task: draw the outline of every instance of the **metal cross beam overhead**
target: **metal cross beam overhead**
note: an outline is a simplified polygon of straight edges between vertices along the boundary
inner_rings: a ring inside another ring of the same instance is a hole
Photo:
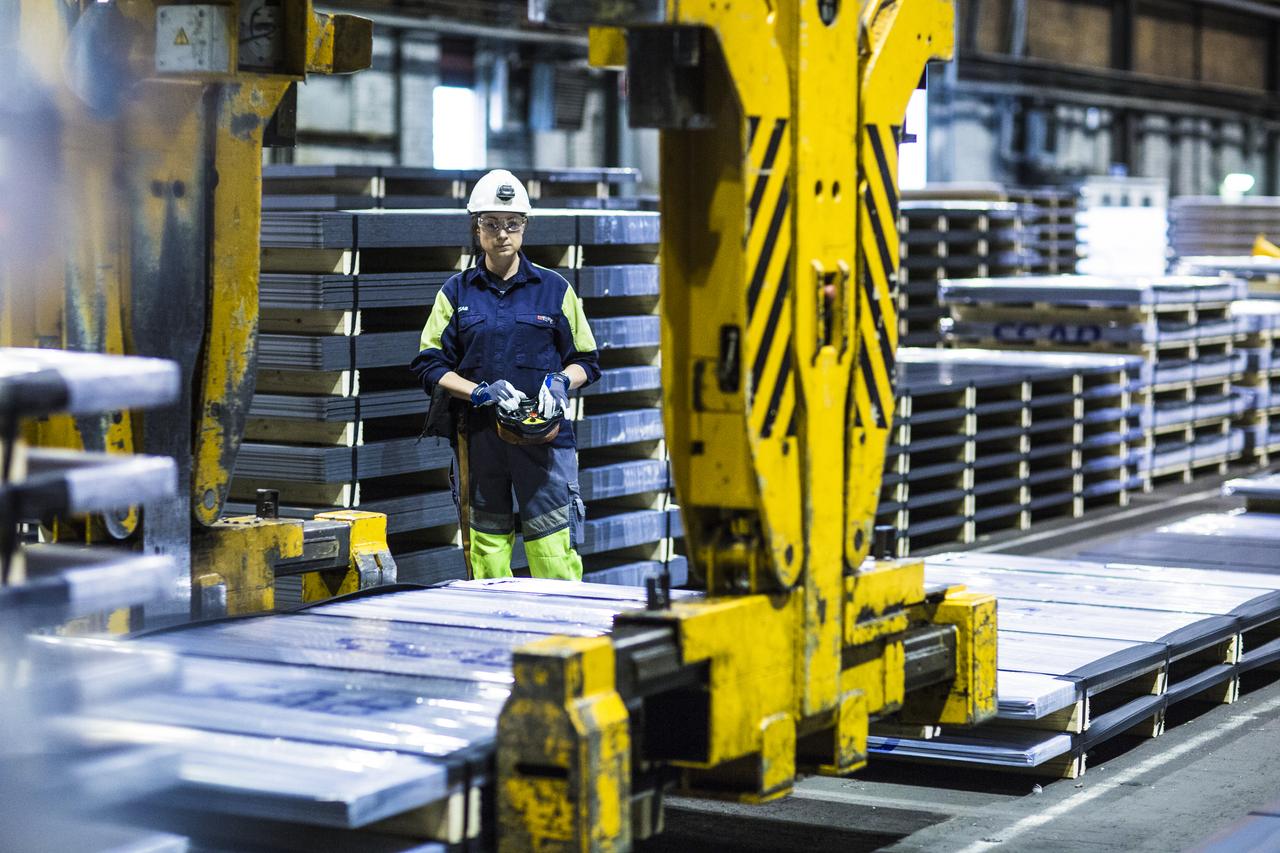
[[[891,293],[897,274],[897,147],[907,103],[930,60],[951,58],[955,15],[948,0],[899,0],[760,3],[531,0],[531,18],[555,24],[593,24],[591,56],[598,65],[627,65],[632,124],[661,128],[663,380],[665,426],[692,564],[709,597],[618,617],[611,640],[548,639],[516,653],[516,689],[499,723],[501,844],[506,848],[625,849],[646,827],[629,809],[640,772],[673,767],[684,789],[759,801],[786,794],[800,766],[840,775],[863,766],[868,720],[895,712],[920,723],[973,724],[994,714],[994,599],[951,590],[925,591],[920,561],[867,560],[894,403],[895,308]],[[642,696],[624,687],[657,661],[668,667],[673,687],[652,676]],[[666,637],[638,648],[632,637]]]

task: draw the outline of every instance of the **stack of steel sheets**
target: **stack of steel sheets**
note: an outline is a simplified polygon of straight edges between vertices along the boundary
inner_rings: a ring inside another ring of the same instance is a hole
[[[0,480],[0,523],[7,531],[1,539],[0,633],[85,618],[92,627],[104,630],[109,610],[150,604],[149,617],[185,615],[190,604],[180,597],[189,580],[170,557],[113,549],[41,544],[19,545],[18,526],[79,515],[110,514],[114,527],[127,535],[137,521],[136,509],[172,499],[178,489],[176,468],[171,458],[26,448],[22,443],[7,447],[0,441],[6,479]],[[177,365],[167,361],[55,350],[0,348],[0,397],[8,403],[0,412],[2,434],[22,434],[20,425],[8,419],[34,419],[66,413],[86,420],[129,409],[141,410],[171,404],[179,394]]]
[[[944,278],[1036,273],[1074,273],[1078,256],[1075,218],[1077,197],[1073,190],[1046,188],[1007,188],[997,184],[940,184],[904,193],[899,220],[902,262],[899,285],[900,338],[903,346],[935,346],[941,341],[937,322],[947,314],[938,306],[937,282]]]
[[[177,472],[171,458],[39,449],[0,442],[0,653],[0,726],[7,735],[0,747],[0,797],[15,819],[0,821],[0,850],[186,850],[186,838],[98,821],[104,814],[171,786],[177,775],[177,757],[151,744],[116,745],[108,748],[50,747],[49,715],[70,709],[89,710],[98,702],[169,684],[175,673],[169,656],[154,653],[136,656],[93,654],[67,666],[52,666],[32,653],[24,632],[64,630],[76,619],[83,631],[106,630],[113,611],[123,610],[126,625],[163,624],[189,614],[189,574],[169,556],[120,548],[39,544],[21,531],[24,526],[89,514],[103,514],[126,536],[138,517],[129,507],[153,508],[177,494]],[[0,348],[0,436],[22,435],[23,420],[70,414],[84,425],[115,412],[172,405],[180,393],[177,365],[166,361],[53,350]]]
[[[1063,351],[1099,350],[1140,355],[1145,360],[1144,388],[1145,475],[1149,481],[1173,478],[1188,480],[1199,470],[1224,471],[1227,463],[1243,454],[1244,435],[1231,426],[1248,405],[1232,385],[1244,372],[1244,356],[1234,350],[1238,327],[1231,311],[1233,302],[1244,297],[1247,285],[1238,279],[1180,276],[1119,278],[1059,276],[945,281],[939,290],[952,315],[947,324],[948,339],[956,345]]]
[[[1000,596],[998,722],[973,731],[946,731],[935,740],[872,735],[872,753],[906,759],[1031,771],[1038,774],[1076,776],[1084,771],[1088,750],[1123,733],[1151,737],[1163,733],[1165,709],[1183,701],[1234,702],[1239,693],[1241,674],[1280,663],[1280,575],[1051,560],[977,553],[943,555],[926,560],[927,583],[964,584],[971,590]]]
[[[457,519],[447,480],[452,454],[446,443],[418,437],[427,400],[407,369],[436,292],[450,274],[471,263],[468,216],[459,210],[372,209],[368,210],[266,213],[263,224],[262,327],[258,380],[246,442],[238,458],[231,511],[248,512],[257,488],[279,488],[285,516],[307,517],[324,508],[352,507],[388,513],[390,544],[403,580],[425,582],[460,577],[465,568],[456,549]],[[571,410],[582,455],[582,494],[589,506],[583,551],[590,571],[624,568],[620,576],[634,578],[637,564],[674,566],[677,583],[684,581],[684,562],[673,558],[672,543],[679,535],[678,515],[672,520],[660,407],[657,240],[658,215],[644,212],[539,209],[532,218],[524,243],[530,259],[563,273],[584,300],[602,356],[603,378],[575,396]]]
[[[1233,303],[1232,311],[1239,325],[1238,347],[1245,359],[1244,371],[1236,386],[1245,397],[1247,407],[1237,422],[1245,435],[1245,453],[1264,465],[1269,464],[1272,454],[1280,450],[1280,300],[1261,300],[1251,299]]]
[[[1258,234],[1269,236],[1274,240],[1280,233],[1280,197],[1247,197],[1234,201],[1227,201],[1219,197],[1201,197],[1183,196],[1171,200],[1169,209],[1170,239],[1175,256],[1213,256],[1249,254]]]
[[[1201,276],[1224,275],[1245,280],[1248,284],[1250,297],[1256,299],[1280,299],[1280,258],[1239,255],[1235,256],[1191,256],[1180,258],[1173,269],[1176,274]]]
[[[665,566],[677,584],[687,579],[686,562],[674,555],[674,541],[682,536],[679,513],[674,504],[661,416],[660,333],[658,318],[659,271],[658,267],[659,217],[649,212],[586,216],[579,219],[579,257],[576,285],[600,345],[604,378],[575,396],[570,409],[579,433],[583,496],[591,501],[583,550],[594,578],[632,584],[646,572]],[[629,322],[644,322],[644,339],[627,346],[607,330]]]
[[[898,408],[883,481],[880,521],[898,527],[900,553],[944,543],[970,543],[979,535],[1005,529],[1025,529],[1033,520],[1056,514],[1078,515],[1096,502],[1125,502],[1130,489],[1140,486],[1131,442],[1141,440],[1140,410],[1131,393],[1140,376],[1141,359],[1132,356],[906,348],[898,352]]]
[[[644,592],[594,584],[518,580],[501,582],[462,582],[442,587],[359,596],[290,614],[224,620],[146,636],[129,644],[44,637],[37,644],[50,659],[74,660],[107,648],[119,653],[176,655],[177,681],[148,690],[138,690],[56,720],[52,726],[64,742],[102,746],[160,745],[180,758],[178,784],[148,800],[146,815],[155,825],[177,827],[219,850],[267,844],[287,833],[293,845],[328,834],[324,844],[375,844],[389,828],[380,821],[402,817],[397,833],[408,843],[479,844],[482,824],[493,825],[492,800],[481,793],[490,786],[497,716],[512,687],[512,650],[547,635],[590,637],[609,634],[616,614],[645,607]],[[196,808],[206,819],[190,818]]]
[[[1006,199],[1022,206],[1025,235],[1022,246],[1030,253],[1027,271],[1034,274],[1067,274],[1075,272],[1079,256],[1076,217],[1079,196],[1074,190],[1047,187],[1043,188],[1015,188],[1007,190]]]
[[[938,200],[917,198],[901,202],[899,219],[901,255],[898,287],[899,339],[902,346],[936,346],[939,342],[938,321],[947,314],[938,303],[937,282],[947,278],[1025,273],[1032,258],[1024,249],[1023,210],[1019,205],[1007,202],[946,199]]]
[[[1280,513],[1280,474],[1262,474],[1249,478],[1243,478],[1230,481],[1224,485],[1224,495],[1243,497],[1249,510],[1266,513]]]
[[[319,210],[463,208],[475,183],[487,172],[483,169],[451,170],[404,166],[267,165],[263,175],[263,208],[267,211],[308,211]],[[620,195],[620,190],[633,187],[639,180],[638,170],[619,168],[566,168],[562,169],[517,170],[536,206],[611,209],[645,209],[639,199]]]

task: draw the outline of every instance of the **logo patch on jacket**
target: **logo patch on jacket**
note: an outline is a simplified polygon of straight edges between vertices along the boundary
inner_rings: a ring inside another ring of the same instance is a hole
[[[554,322],[553,318],[547,315],[539,314],[536,318],[541,322],[551,324]]]

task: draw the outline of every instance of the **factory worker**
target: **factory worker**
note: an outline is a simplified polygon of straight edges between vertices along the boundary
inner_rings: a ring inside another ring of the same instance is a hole
[[[493,170],[476,182],[467,206],[478,251],[476,265],[451,277],[439,291],[421,337],[420,352],[411,365],[429,395],[441,387],[453,398],[466,403],[458,449],[458,490],[470,571],[475,578],[509,577],[517,511],[531,574],[539,578],[581,579],[582,563],[576,549],[582,539],[583,505],[579,495],[576,447],[572,425],[565,417],[569,392],[595,381],[600,374],[597,346],[574,288],[558,273],[531,263],[521,250],[531,208],[526,188],[507,170]]]

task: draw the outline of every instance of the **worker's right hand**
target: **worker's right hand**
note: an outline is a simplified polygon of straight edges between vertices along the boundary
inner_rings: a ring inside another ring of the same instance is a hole
[[[471,393],[471,401],[474,406],[481,407],[496,404],[505,411],[514,411],[526,397],[522,392],[517,389],[506,380],[499,380],[491,384],[483,382],[476,386]]]

